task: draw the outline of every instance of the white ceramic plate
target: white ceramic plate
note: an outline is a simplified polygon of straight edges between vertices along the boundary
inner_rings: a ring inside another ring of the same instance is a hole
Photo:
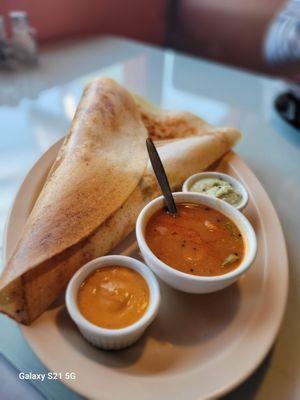
[[[118,352],[105,352],[92,347],[82,338],[69,317],[63,304],[58,304],[45,313],[30,327],[21,327],[25,337],[35,353],[48,368],[56,372],[76,372],[76,380],[63,380],[72,389],[86,397],[104,400],[155,400],[175,400],[205,399],[222,395],[234,388],[251,374],[263,359],[275,339],[283,316],[288,291],[288,266],[285,243],[278,217],[266,193],[254,175],[235,153],[229,153],[213,168],[233,175],[245,184],[250,194],[250,200],[245,212],[256,232],[258,241],[258,254],[254,265],[240,282],[218,293],[203,295],[191,295],[178,292],[161,284],[162,303],[159,315],[142,339],[132,347]],[[7,225],[5,244],[6,258],[12,253],[26,219],[61,143],[57,143],[40,158],[25,179],[16,197]],[[137,257],[135,239],[133,234],[112,252]]]

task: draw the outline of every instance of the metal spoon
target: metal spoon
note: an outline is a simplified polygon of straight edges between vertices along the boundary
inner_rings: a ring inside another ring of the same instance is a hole
[[[147,148],[151,163],[165,200],[166,205],[170,214],[177,215],[177,210],[176,206],[170,187],[164,168],[158,153],[154,144],[152,140],[149,137],[146,141]]]

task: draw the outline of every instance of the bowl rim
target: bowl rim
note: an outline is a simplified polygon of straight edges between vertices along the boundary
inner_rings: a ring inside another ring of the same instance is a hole
[[[249,195],[248,191],[243,183],[234,177],[228,174],[223,172],[213,171],[204,171],[192,175],[187,178],[184,182],[182,186],[182,191],[185,192],[197,193],[190,190],[191,185],[197,180],[212,177],[216,177],[223,180],[227,181],[229,183],[240,192],[242,196],[242,200],[237,206],[231,205],[233,207],[237,209],[237,210],[241,210],[245,208],[248,203],[249,199]],[[219,199],[220,200],[225,202],[225,200]],[[199,193],[204,195],[204,193]],[[226,203],[230,205],[227,201]]]
[[[211,276],[199,276],[186,273],[173,268],[162,261],[155,255],[149,247],[145,239],[144,233],[144,229],[151,216],[160,208],[164,205],[164,200],[163,196],[159,196],[150,202],[143,208],[138,217],[136,225],[136,235],[139,246],[142,252],[146,253],[151,260],[162,269],[166,271],[181,280],[182,279],[200,283],[210,283],[212,284],[224,282],[237,278],[248,270],[254,261],[257,251],[257,242],[254,230],[247,218],[238,210],[222,200],[195,192],[175,192],[173,195],[176,203],[184,202],[188,202],[206,205],[219,211],[231,219],[231,217],[225,214],[233,214],[236,218],[234,222],[239,221],[238,227],[243,226],[247,232],[247,242],[249,243],[248,250],[241,263],[236,269],[221,275]]]
[[[74,275],[68,284],[65,297],[67,309],[72,319],[78,326],[88,330],[94,334],[109,337],[121,337],[130,334],[148,326],[152,322],[156,315],[159,307],[161,298],[159,285],[157,279],[151,270],[142,262],[134,258],[122,255],[108,255],[94,259],[82,266]],[[134,270],[140,274],[145,280],[148,286],[150,294],[149,304],[147,309],[141,318],[132,324],[123,328],[111,329],[100,327],[94,324],[85,318],[80,311],[77,304],[77,295],[80,285],[86,277],[90,275],[94,270],[111,265],[117,265],[126,267]]]

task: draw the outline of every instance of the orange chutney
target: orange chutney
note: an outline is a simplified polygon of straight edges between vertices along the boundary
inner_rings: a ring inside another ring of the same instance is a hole
[[[101,268],[95,270],[83,281],[78,291],[77,300],[79,310],[86,319],[97,326],[109,329],[116,329],[123,328],[132,324],[141,318],[147,309],[149,302],[149,289],[145,280],[139,273],[132,269],[126,267],[113,265]]]
[[[169,266],[182,272],[194,275],[203,276],[212,276],[221,275],[233,270],[239,266],[244,256],[244,244],[242,236],[236,225],[228,218],[220,212],[204,205],[196,204],[179,203],[177,206],[178,214],[175,216],[170,215],[164,208],[157,211],[150,219],[146,227],[145,236],[147,244],[155,255],[162,261]]]

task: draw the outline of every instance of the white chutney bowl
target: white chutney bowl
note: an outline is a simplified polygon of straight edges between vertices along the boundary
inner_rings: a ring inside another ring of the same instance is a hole
[[[222,180],[227,182],[236,190],[241,194],[242,198],[240,202],[236,205],[231,205],[240,211],[245,208],[248,203],[249,197],[248,191],[244,185],[240,181],[229,175],[224,173],[213,171],[206,171],[204,172],[197,173],[187,178],[182,187],[182,192],[192,192],[191,187],[198,181],[202,179],[210,178]],[[205,195],[205,193],[199,193]]]

